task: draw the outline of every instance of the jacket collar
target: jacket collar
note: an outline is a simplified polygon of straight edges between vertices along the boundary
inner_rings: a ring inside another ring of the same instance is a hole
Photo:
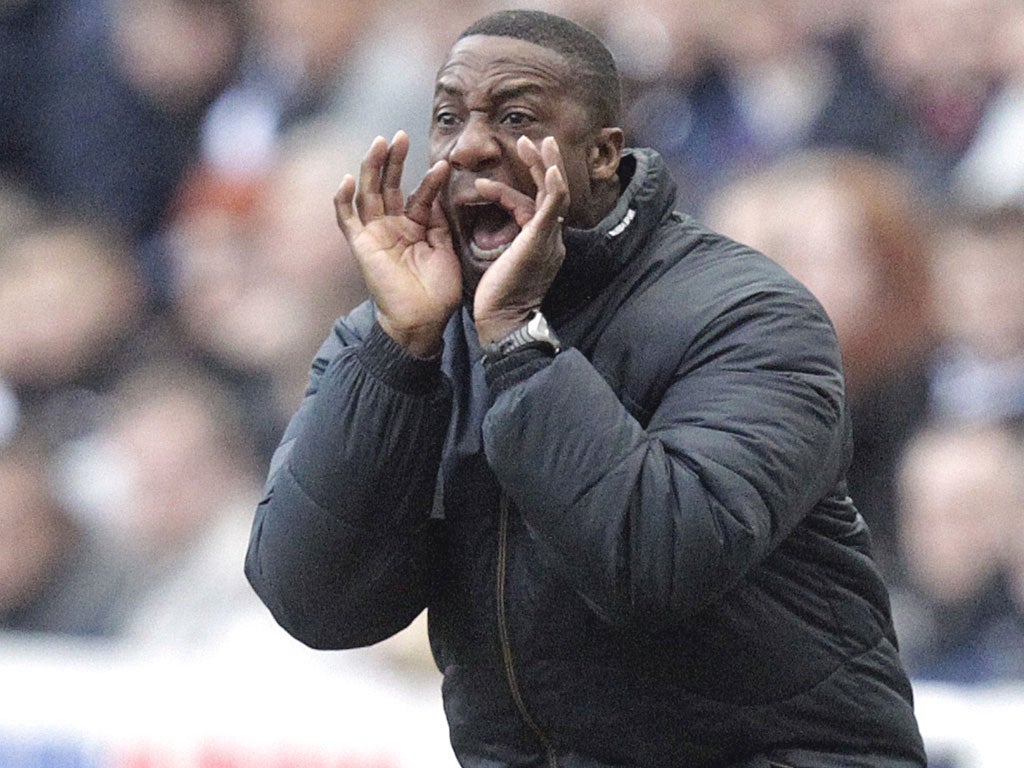
[[[571,314],[609,283],[633,257],[659,223],[671,212],[676,196],[676,187],[661,156],[652,149],[629,149],[624,152],[619,169],[619,176],[624,188],[614,209],[592,229],[563,228],[566,255],[562,267],[544,302],[544,313],[554,320]]]

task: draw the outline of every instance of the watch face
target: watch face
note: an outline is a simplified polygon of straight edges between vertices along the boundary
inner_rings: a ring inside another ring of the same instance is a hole
[[[534,312],[527,324],[527,330],[536,338],[543,338],[551,333],[545,317],[541,312]]]
[[[526,327],[527,333],[533,340],[548,343],[557,355],[560,350],[560,343],[548,324],[546,318],[541,312],[537,311],[529,320]]]

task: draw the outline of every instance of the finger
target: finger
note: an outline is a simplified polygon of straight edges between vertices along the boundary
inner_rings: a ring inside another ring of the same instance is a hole
[[[521,136],[517,142],[517,150],[520,158],[527,167],[533,180],[535,186],[539,193],[544,182],[545,165],[540,151],[537,146],[532,140],[525,136]]]
[[[557,141],[554,137],[548,136],[542,141],[539,149],[545,171],[552,167],[557,167],[563,179],[565,178],[565,170],[560,148]]]
[[[382,176],[382,196],[385,215],[401,215],[404,210],[404,197],[401,190],[401,182],[404,164],[409,150],[409,136],[403,131],[398,131],[393,139],[387,154]]]
[[[475,188],[483,197],[502,206],[511,214],[520,228],[524,228],[534,215],[537,207],[535,200],[505,184],[489,179],[475,179]]]
[[[446,160],[440,160],[431,167],[418,186],[410,195],[405,205],[405,213],[408,218],[423,226],[430,226],[432,219],[433,205],[443,187],[447,184],[450,173],[450,166]]]
[[[543,139],[540,146],[540,152],[545,168],[553,166],[557,166],[564,176],[564,171],[560,149],[556,139],[552,136],[548,136]]]
[[[552,165],[547,168],[545,176],[544,187],[546,192],[538,208],[534,219],[537,226],[543,229],[550,227],[554,228],[561,225],[569,202],[568,188],[561,170],[558,165]]]
[[[450,247],[450,242],[451,236],[447,226],[447,221],[445,217],[438,197],[435,197],[432,204],[430,225],[427,230],[427,242],[434,249],[446,246]]]
[[[387,143],[383,137],[378,136],[373,141],[362,162],[355,200],[358,213],[361,220],[364,224],[384,214],[384,207],[381,192],[381,178],[382,168],[387,157],[388,149]]]
[[[541,142],[540,152],[544,162],[546,174],[544,188],[545,194],[557,194],[556,207],[558,215],[564,216],[568,209],[570,200],[564,164],[556,138],[548,136]],[[552,168],[557,169],[556,186],[552,187],[547,174],[551,173]]]
[[[357,233],[362,226],[354,206],[354,199],[356,188],[356,179],[350,174],[346,174],[343,178],[334,198],[334,202],[337,222],[344,235],[349,239]]]

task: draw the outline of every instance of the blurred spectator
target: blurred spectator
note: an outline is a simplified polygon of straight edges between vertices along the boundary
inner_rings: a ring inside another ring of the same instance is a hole
[[[321,118],[334,119],[363,151],[377,134],[389,137],[402,128],[413,137],[407,165],[409,180],[417,181],[427,168],[426,132],[429,125],[434,75],[453,36],[471,19],[495,4],[490,0],[456,0],[442,4],[418,0],[375,4],[350,0],[255,0],[256,30],[238,82],[215,102],[204,127],[204,158],[218,172],[244,176],[261,175],[274,163],[281,136],[294,125]]]
[[[343,175],[356,169],[366,148],[351,138],[340,125],[332,121],[320,121],[296,126],[282,138],[279,159],[268,175],[256,201],[254,225],[258,236],[258,248],[269,264],[267,271],[284,286],[310,294],[314,311],[329,322],[362,302],[367,295],[358,267],[338,229],[332,199]]]
[[[666,78],[674,82],[686,82],[703,65],[707,56],[706,29],[707,14],[699,12],[700,4],[693,0],[639,0],[631,4],[629,15],[621,13],[622,4],[613,0],[550,0],[542,9],[570,18],[600,36],[612,52],[623,83],[625,102],[629,102],[634,92],[653,85]]]
[[[343,80],[339,82],[327,115],[345,128],[345,133],[353,139],[361,155],[377,134],[390,138],[401,128],[410,134],[411,144],[405,167],[404,187],[410,192],[429,167],[427,133],[431,123],[435,75],[455,37],[465,28],[468,19],[479,18],[497,7],[521,7],[525,0],[449,0],[440,4],[434,0],[395,0],[377,6],[377,15],[364,37]]]
[[[98,227],[79,222],[40,223],[8,241],[0,252],[0,379],[17,401],[19,410],[33,417],[49,442],[56,444],[89,429],[97,411],[99,396],[110,388],[117,377],[120,360],[129,355],[144,317],[142,290],[124,241]]]
[[[653,29],[668,33],[672,52],[663,71],[653,71],[630,87],[626,129],[636,143],[655,147],[669,160],[682,189],[682,206],[699,213],[716,186],[808,146],[833,145],[875,152],[882,151],[894,110],[867,63],[853,34],[859,19],[851,5],[836,6],[831,13],[809,12],[807,3],[790,0],[729,0],[723,3],[697,4],[682,13],[671,3],[645,2],[657,21]],[[636,35],[637,46],[646,46],[648,37]]]
[[[326,115],[348,83],[355,82],[352,70],[381,6],[355,0],[252,0],[253,35],[245,52],[238,80],[215,101],[203,128],[203,159],[216,172],[242,177],[261,176],[274,163],[280,137],[292,125]],[[350,106],[354,118],[368,105],[358,101]],[[378,84],[367,83],[368,90]]]
[[[343,133],[336,122],[324,121],[295,127],[282,139],[279,159],[262,188],[255,207],[258,258],[266,293],[252,298],[272,306],[276,302],[282,303],[281,324],[292,326],[291,338],[263,362],[273,378],[275,412],[284,417],[293,413],[306,389],[308,364],[330,330],[333,321],[361,303],[368,295],[357,265],[338,229],[332,200],[342,175],[358,167],[364,147]]]
[[[769,254],[808,287],[824,305],[835,326],[842,352],[855,438],[853,463],[848,476],[851,494],[875,534],[876,553],[891,579],[898,575],[895,542],[897,527],[893,484],[896,463],[905,442],[926,413],[930,357],[934,343],[925,233],[927,222],[909,182],[895,166],[867,156],[847,153],[815,153],[796,156],[726,187],[710,204],[708,218],[714,227]]]
[[[1018,547],[1014,534],[1020,531],[1024,510],[1024,446],[1019,435],[1000,425],[960,426],[946,424],[924,430],[909,444],[900,477],[902,527],[901,540],[908,572],[910,591],[894,594],[894,609],[903,657],[912,677],[971,683],[1010,678],[1024,679],[1024,602],[1015,602],[1004,568],[1009,548]]]
[[[58,502],[51,490],[48,455],[40,442],[24,431],[8,447],[0,447],[0,629],[72,635],[110,635],[115,627],[114,605],[124,581],[126,561],[113,545],[96,535],[67,512]]]
[[[996,38],[991,53],[998,79],[998,90],[986,110],[973,140],[957,167],[954,179],[960,202],[974,208],[996,208],[1009,205],[1024,206],[1024,4],[1006,3],[1005,20],[996,28]]]
[[[951,216],[946,219],[937,239],[933,261],[933,277],[938,293],[938,318],[944,341],[933,376],[932,398],[936,411],[941,415],[973,420],[1024,419],[1024,207],[968,216]]]
[[[1004,73],[993,55],[1016,4],[1016,0],[901,0],[897,2],[872,2],[865,5],[868,11],[864,47],[876,76],[883,82],[898,117],[890,134],[885,137],[886,153],[910,172],[921,189],[936,199],[948,198],[956,168],[973,141]]]
[[[33,156],[36,152],[33,143],[43,93],[50,79],[46,70],[47,63],[41,53],[48,48],[56,21],[60,0],[8,0],[0,3],[0,127],[0,174],[22,180],[29,175]]]
[[[108,419],[99,429],[66,453],[62,461],[64,494],[78,513],[127,549],[132,557],[131,590],[123,594],[117,608],[119,632],[133,641],[185,647],[214,640],[239,612],[256,607],[238,564],[243,556],[252,509],[258,499],[259,483],[236,405],[217,385],[178,359],[150,363],[128,377],[119,389]]]
[[[332,199],[342,175],[358,167],[361,154],[331,121],[293,127],[283,139],[276,162],[259,184],[212,174],[195,178],[166,237],[173,267],[174,320],[184,339],[205,365],[250,404],[246,417],[264,458],[269,458],[287,421],[306,389],[308,365],[335,320],[364,299],[365,293],[360,276],[336,225]]]
[[[208,104],[232,77],[246,34],[242,0],[72,0],[28,4],[48,13],[33,29],[30,50],[23,50],[23,40],[6,43],[5,55],[20,57],[16,76],[28,80],[18,86],[18,144],[2,161],[14,169],[49,206],[122,227],[132,245],[156,231],[182,175],[197,156],[199,124]],[[159,283],[161,264],[144,262],[146,279]]]

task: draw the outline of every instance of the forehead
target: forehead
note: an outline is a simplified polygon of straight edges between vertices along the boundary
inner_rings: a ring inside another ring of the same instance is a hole
[[[446,61],[439,71],[436,80],[435,94],[448,93],[467,94],[477,92],[491,93],[510,87],[518,90],[531,89],[546,91],[569,91],[573,81],[571,69],[563,56],[548,48],[527,41],[508,37],[475,35],[461,39],[453,46]]]

